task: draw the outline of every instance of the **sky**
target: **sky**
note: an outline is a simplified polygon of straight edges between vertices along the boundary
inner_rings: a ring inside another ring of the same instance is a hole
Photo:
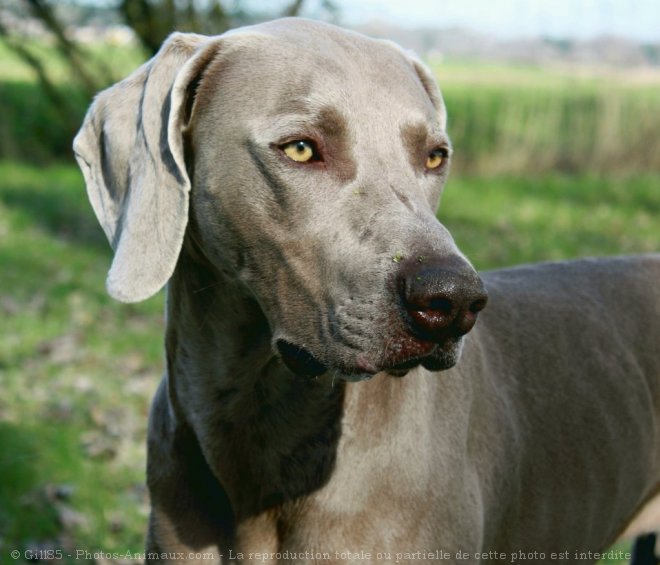
[[[393,22],[406,27],[465,27],[495,35],[502,38],[539,36],[587,39],[602,35],[615,35],[643,41],[660,42],[660,0],[334,0],[340,9],[341,22],[347,24],[357,24],[375,20]]]
[[[506,39],[525,37],[546,37],[558,39],[588,39],[605,35],[623,37],[643,42],[660,43],[660,0],[331,0],[339,9],[339,23],[350,26],[376,21],[395,24],[405,27],[464,27]],[[249,8],[276,12],[293,0],[239,0],[240,4]],[[324,0],[305,0],[303,14],[312,17],[318,14]],[[78,0],[86,3],[112,5],[120,0]],[[225,5],[237,4],[237,0],[220,0]],[[216,0],[196,0],[202,3]]]

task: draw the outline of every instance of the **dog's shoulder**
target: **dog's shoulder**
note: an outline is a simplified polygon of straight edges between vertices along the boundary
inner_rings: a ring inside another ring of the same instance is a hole
[[[489,295],[489,303],[479,322],[495,333],[527,331],[548,335],[556,330],[577,336],[587,332],[592,336],[604,332],[617,335],[626,342],[630,340],[645,344],[660,335],[660,254],[643,255],[594,258],[526,265],[481,273],[482,279]]]

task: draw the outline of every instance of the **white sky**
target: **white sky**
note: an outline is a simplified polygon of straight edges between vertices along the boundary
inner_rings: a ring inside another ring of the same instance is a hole
[[[466,27],[506,38],[524,36],[547,36],[555,38],[589,38],[600,35],[616,35],[646,41],[660,41],[660,0],[335,0],[340,9],[341,21],[349,25],[376,19],[409,27],[427,26],[434,27]]]

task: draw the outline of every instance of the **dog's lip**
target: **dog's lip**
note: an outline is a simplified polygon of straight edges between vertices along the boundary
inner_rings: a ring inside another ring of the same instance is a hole
[[[280,357],[289,370],[295,374],[301,376],[315,377],[323,375],[328,371],[328,367],[320,361],[310,352],[304,346],[300,346],[283,339],[278,339],[275,345],[277,351]]]
[[[344,368],[341,369],[326,365],[310,352],[307,348],[295,344],[283,339],[279,339],[275,345],[279,356],[290,371],[299,376],[306,377],[318,377],[327,374],[339,379],[352,382],[367,380],[374,376],[379,371],[365,359],[356,363],[355,367],[348,370]]]
[[[443,346],[435,342],[422,339],[412,336],[408,334],[404,334],[389,342],[381,363],[383,370],[391,369],[395,370],[412,368],[420,363],[422,359],[431,355],[439,347]]]
[[[369,372],[362,373],[358,372],[366,366],[361,363],[356,364],[356,373],[349,373],[347,380],[358,381],[367,379],[378,373],[383,372],[391,376],[398,377],[406,376],[409,371],[419,366],[424,364],[424,360],[433,356],[440,346],[434,343],[429,343],[430,348],[427,353],[395,362],[387,362],[377,368],[373,367]]]
[[[335,365],[322,361],[304,346],[298,345],[284,339],[279,339],[275,344],[275,348],[281,360],[290,371],[298,376],[312,378],[328,375],[335,379],[351,382],[358,382],[371,379],[374,375],[383,372],[393,376],[400,377],[404,376],[412,369],[424,364],[424,360],[432,356],[443,345],[406,335],[390,342],[386,354],[375,363],[366,353],[358,353],[351,365]]]
[[[369,380],[374,377],[374,374],[368,373],[342,373],[340,372],[335,374],[336,377],[342,380],[349,382],[359,382]]]

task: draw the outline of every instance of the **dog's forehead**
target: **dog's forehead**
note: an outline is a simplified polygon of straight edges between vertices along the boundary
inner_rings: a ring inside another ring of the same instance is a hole
[[[241,80],[244,90],[252,89],[252,99],[260,98],[259,93],[267,92],[263,99],[276,106],[268,109],[270,114],[292,109],[290,105],[304,100],[308,107],[323,107],[330,102],[337,107],[358,104],[362,107],[385,107],[392,111],[415,110],[420,118],[431,120],[437,114],[411,61],[401,48],[389,42],[375,39],[327,24],[296,18],[287,18],[231,32],[226,36],[233,45],[226,58],[208,78],[221,83],[232,75],[231,82],[236,86]]]
[[[268,40],[270,48],[274,50],[273,56],[282,53],[281,49],[294,49],[288,55],[330,58],[348,55],[353,56],[337,62],[342,66],[351,67],[351,63],[356,61],[356,57],[360,60],[397,56],[400,60],[400,54],[391,42],[386,42],[371,38],[363,34],[321,22],[297,18],[285,18],[249,27],[244,29],[247,33],[257,34]],[[240,35],[240,28],[236,35]]]

